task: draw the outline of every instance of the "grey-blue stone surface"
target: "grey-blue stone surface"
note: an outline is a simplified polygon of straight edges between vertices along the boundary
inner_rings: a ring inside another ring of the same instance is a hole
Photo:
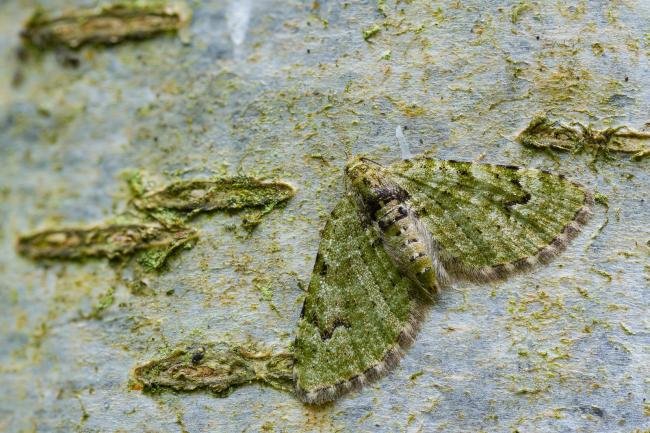
[[[648,318],[650,273],[650,174],[648,159],[633,162],[627,155],[554,154],[524,149],[514,139],[536,114],[603,127],[624,125],[642,130],[650,120],[650,1],[385,1],[270,1],[193,2],[188,44],[173,34],[109,47],[85,47],[78,51],[52,50],[18,60],[19,32],[38,3],[26,0],[5,0],[0,6],[0,431],[7,432],[273,432],[433,432],[650,432],[650,323]],[[319,242],[319,231],[345,187],[341,170],[349,154],[364,153],[386,164],[401,157],[395,128],[401,126],[412,153],[428,153],[437,157],[521,165],[561,172],[608,198],[608,207],[599,204],[584,231],[557,260],[541,269],[494,284],[458,284],[445,291],[425,322],[417,341],[394,373],[369,387],[322,408],[306,407],[289,394],[252,384],[220,399],[206,392],[145,394],[131,386],[131,369],[177,347],[203,341],[259,341],[277,349],[290,345]],[[298,195],[284,208],[270,213],[250,236],[240,226],[241,216],[218,213],[200,217],[191,224],[201,231],[195,248],[172,256],[161,273],[142,274],[129,267],[122,270],[102,260],[40,264],[16,255],[16,236],[41,228],[96,224],[124,212],[130,196],[123,177],[126,171],[140,170],[160,186],[174,179],[242,174],[287,180],[298,188]],[[115,290],[113,303],[94,319],[87,315],[110,288]],[[83,4],[60,0],[44,0],[38,4],[56,10]]]

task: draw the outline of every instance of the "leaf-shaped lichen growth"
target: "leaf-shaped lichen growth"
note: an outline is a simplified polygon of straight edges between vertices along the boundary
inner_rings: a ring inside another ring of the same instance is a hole
[[[136,207],[163,222],[171,221],[176,222],[185,218],[189,218],[198,213],[218,210],[237,211],[244,209],[250,209],[251,213],[244,217],[244,226],[250,230],[261,222],[261,217],[272,211],[278,205],[287,201],[295,195],[295,188],[286,182],[278,181],[264,181],[254,178],[242,177],[222,178],[210,180],[191,180],[175,182],[159,190],[146,193],[133,200]]]
[[[650,132],[637,131],[624,126],[601,129],[595,129],[591,125],[586,126],[578,122],[574,122],[568,125],[558,121],[551,121],[547,116],[536,116],[530,123],[518,136],[517,140],[523,145],[534,148],[576,152],[587,150],[606,153],[610,151],[632,154],[635,161],[650,154],[650,147],[643,142],[650,140]]]
[[[145,267],[153,269],[160,267],[171,252],[183,246],[190,246],[197,237],[196,231],[189,228],[167,228],[157,224],[114,224],[87,228],[70,228],[45,230],[19,237],[17,247],[19,253],[33,259],[80,259],[88,257],[105,257],[111,259],[129,256],[139,253],[139,260]]]
[[[237,345],[219,342],[175,350],[172,354],[162,359],[153,361],[138,367],[134,371],[135,386],[150,391],[166,388],[182,391],[191,391],[201,389],[207,389],[219,395],[226,395],[237,386],[254,382],[261,382],[279,390],[292,391],[292,368],[294,359],[292,353],[275,353],[271,350],[252,343]]]
[[[172,2],[161,0],[140,0],[138,1],[124,1],[93,8],[78,8],[60,13],[37,10],[26,23],[21,34],[22,38],[35,46],[43,48],[58,46],[77,48],[87,43],[104,44],[115,44],[128,39],[144,39],[163,32],[176,31],[187,25],[191,17],[191,11],[187,5],[179,1]]]

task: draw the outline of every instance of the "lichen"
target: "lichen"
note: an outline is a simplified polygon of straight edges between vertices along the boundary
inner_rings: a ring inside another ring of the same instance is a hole
[[[19,237],[17,247],[19,253],[32,259],[56,259],[77,260],[90,257],[103,257],[111,259],[126,258],[137,253],[145,254],[140,258],[141,263],[151,269],[158,269],[173,251],[183,246],[191,246],[197,237],[196,231],[192,229],[179,227],[169,228],[156,224],[113,224],[86,228],[77,228],[49,229]]]
[[[115,287],[109,287],[107,291],[101,294],[96,303],[88,314],[81,314],[81,318],[86,319],[94,319],[96,320],[101,318],[105,310],[112,306],[115,300]]]
[[[191,11],[185,3],[160,0],[139,0],[118,2],[94,8],[78,8],[63,12],[49,12],[42,9],[35,11],[25,25],[21,35],[27,43],[40,48],[63,46],[74,49],[86,44],[112,45],[129,39],[144,39],[163,32],[177,31],[187,25],[191,17]]]
[[[150,392],[166,389],[181,391],[192,391],[206,388],[219,396],[226,396],[237,387],[254,382],[260,382],[279,390],[293,393],[293,355],[289,352],[277,352],[252,342],[238,344],[223,342],[200,344],[174,350],[169,356],[149,362],[134,369],[132,387]]]
[[[377,10],[383,17],[387,17],[386,1],[384,0],[377,0]]]
[[[198,235],[196,231],[186,226],[188,219],[200,212],[216,210],[234,210],[251,209],[243,218],[243,227],[251,232],[261,222],[262,218],[280,204],[292,198],[296,190],[285,182],[268,182],[246,177],[222,178],[211,181],[183,181],[171,184],[161,190],[147,193],[140,172],[131,172],[124,175],[134,196],[132,203],[145,214],[141,218],[143,222],[118,222],[122,218],[129,221],[130,217],[117,215],[115,223],[86,228],[60,228],[41,231],[19,237],[17,248],[20,253],[33,259],[81,259],[87,257],[123,258],[137,254],[136,261],[146,270],[160,269],[170,254],[181,247],[191,248]],[[151,223],[151,219],[158,221]]]
[[[510,14],[510,19],[513,24],[517,24],[522,15],[526,12],[532,9],[534,7],[528,1],[522,1],[517,4],[513,6]]]
[[[219,210],[226,211],[238,211],[244,209],[250,210],[243,219],[243,226],[249,230],[254,229],[261,221],[263,216],[269,213],[279,205],[291,199],[296,193],[295,188],[286,182],[278,181],[264,181],[254,178],[239,176],[241,177],[219,178],[211,180],[191,180],[172,183],[159,190],[141,194],[134,198],[133,202],[136,207],[166,225],[175,225],[182,224],[187,220],[199,213]]]
[[[375,24],[368,28],[363,30],[363,40],[368,41],[375,36],[380,32],[381,28],[379,25]]]
[[[599,130],[590,125],[586,126],[578,122],[573,122],[567,125],[559,121],[553,121],[544,115],[540,115],[533,118],[527,127],[518,135],[517,139],[522,145],[539,149],[548,149],[578,153],[587,150],[597,154],[607,154],[611,151],[633,154],[633,159],[637,160],[642,158],[650,153],[650,148],[645,142],[650,139],[650,132],[645,132],[633,130],[626,126],[621,126]]]

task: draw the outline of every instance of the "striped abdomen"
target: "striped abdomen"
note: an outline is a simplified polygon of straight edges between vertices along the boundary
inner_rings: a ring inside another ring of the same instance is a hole
[[[393,199],[382,205],[376,213],[376,220],[382,235],[387,253],[396,264],[407,276],[430,296],[437,294],[439,287],[435,263],[437,259],[434,254],[431,237],[421,224],[413,211],[403,202]]]

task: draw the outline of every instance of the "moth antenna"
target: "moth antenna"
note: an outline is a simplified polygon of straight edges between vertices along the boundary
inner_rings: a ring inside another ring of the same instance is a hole
[[[347,195],[349,191],[348,179],[344,172],[340,173],[339,172],[339,176],[342,178],[344,189],[344,193]]]
[[[360,158],[365,162],[369,162],[376,165],[380,167],[384,167],[378,162],[376,162],[376,161],[364,156],[364,157]]]
[[[350,159],[351,159],[352,155],[350,151],[346,148],[343,148],[343,152],[346,158],[346,161]]]
[[[395,135],[399,145],[402,159],[405,160],[411,159],[413,156],[410,150],[410,147],[404,135],[402,125],[397,125]]]

